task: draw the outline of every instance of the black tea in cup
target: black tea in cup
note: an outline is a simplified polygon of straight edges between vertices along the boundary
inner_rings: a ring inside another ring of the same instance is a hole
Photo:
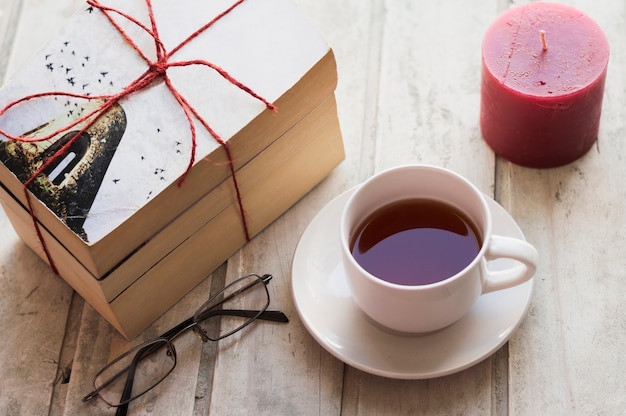
[[[350,247],[353,257],[365,270],[376,277],[395,284],[415,286],[436,283],[455,275],[471,263],[479,253],[482,243],[478,227],[461,211],[452,205],[432,199],[415,199],[399,200],[376,210],[363,221],[352,235]]]

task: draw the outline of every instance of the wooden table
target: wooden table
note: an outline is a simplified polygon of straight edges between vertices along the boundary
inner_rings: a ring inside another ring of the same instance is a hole
[[[626,162],[626,3],[620,1],[565,0],[589,14],[603,27],[612,46],[599,139],[590,152],[570,165],[545,171],[523,168],[496,157],[482,140],[478,124],[480,91],[480,47],[483,33],[497,15],[512,5],[502,0],[467,1],[296,0],[336,51],[340,79],[337,94],[347,158],[326,180],[234,256],[136,340],[127,342],[18,239],[3,212],[0,216],[0,409],[2,415],[54,415],[115,414],[104,402],[82,403],[80,398],[89,391],[92,377],[111,355],[162,332],[193,313],[211,291],[244,272],[272,273],[272,307],[283,310],[292,320],[288,325],[259,325],[220,343],[202,343],[189,334],[175,341],[180,361],[174,373],[152,392],[130,406],[130,414],[173,415],[454,415],[626,415],[626,216]],[[452,375],[424,380],[396,380],[373,375],[344,364],[318,344],[300,321],[291,293],[291,261],[298,241],[310,220],[333,198],[382,169],[405,163],[428,163],[447,167],[467,177],[508,211],[541,254],[527,317],[505,345],[480,363]],[[82,2],[77,0],[0,0],[0,79],[5,79],[20,68]]]

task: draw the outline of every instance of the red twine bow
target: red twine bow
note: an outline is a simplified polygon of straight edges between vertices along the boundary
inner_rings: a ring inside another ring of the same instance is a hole
[[[178,51],[212,26],[246,0],[239,0],[189,36],[177,46],[168,52],[160,39],[151,1],[146,0],[151,27],[146,26],[133,17],[116,9],[103,5],[97,0],[88,0],[89,7],[99,9],[124,39],[139,55],[147,63],[147,70],[117,94],[96,96],[55,91],[34,94],[15,100],[0,110],[0,116],[19,104],[38,98],[48,96],[64,96],[90,100],[101,99],[105,102],[96,109],[83,115],[66,126],[43,137],[29,138],[11,135],[0,129],[0,133],[9,139],[25,142],[36,142],[48,140],[60,133],[65,132],[84,121],[92,119],[57,152],[46,161],[23,185],[29,211],[33,221],[37,235],[53,272],[58,273],[47,246],[44,241],[42,232],[36,219],[30,195],[27,188],[36,178],[57,159],[63,156],[78,139],[104,114],[123,98],[140,91],[149,85],[157,78],[161,78],[182,109],[189,126],[192,143],[190,158],[185,171],[179,180],[177,185],[181,186],[194,164],[196,155],[196,128],[194,119],[198,121],[226,152],[245,234],[246,240],[250,241],[250,236],[241,194],[236,176],[233,157],[230,147],[198,112],[173,85],[167,73],[168,68],[198,65],[212,69],[232,84],[262,102],[270,110],[277,111],[274,105],[234,78],[226,71],[213,63],[203,60],[174,61],[170,63],[170,58]],[[149,59],[126,32],[113,18],[114,13],[137,25],[154,39],[156,51],[156,60]]]

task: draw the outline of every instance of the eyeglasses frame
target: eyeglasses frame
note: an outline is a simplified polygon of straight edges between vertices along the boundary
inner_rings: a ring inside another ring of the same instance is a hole
[[[212,341],[218,341],[231,335],[243,329],[258,319],[269,321],[287,323],[289,318],[281,311],[267,311],[270,301],[267,285],[273,276],[269,274],[260,275],[252,273],[240,277],[224,287],[217,293],[209,298],[196,312],[192,317],[188,318],[158,337],[140,344],[117,357],[100,370],[94,378],[94,390],[82,398],[82,402],[86,402],[98,397],[110,406],[119,408],[116,415],[121,416],[126,414],[127,406],[130,402],[140,397],[162,382],[173,370],[176,365],[176,352],[173,342],[176,338],[191,329],[203,342]],[[140,360],[154,351],[154,346],[159,344],[159,349],[162,342],[167,349],[168,354],[172,354],[174,364],[160,379],[149,388],[135,396],[131,397],[136,367]],[[116,374],[107,382],[97,388],[96,381],[100,375],[120,360],[126,357],[135,350],[137,351],[130,365],[121,371],[128,373],[122,396],[118,403],[111,403],[98,394],[102,389],[118,378]],[[252,310],[216,309],[225,302],[237,296],[260,283],[263,283],[263,287],[266,292],[268,301],[260,310]],[[199,323],[218,315],[249,317],[250,319],[243,325],[218,337],[210,337]],[[258,279],[234,292],[205,310],[206,306],[212,303],[228,289],[239,282],[255,275]]]

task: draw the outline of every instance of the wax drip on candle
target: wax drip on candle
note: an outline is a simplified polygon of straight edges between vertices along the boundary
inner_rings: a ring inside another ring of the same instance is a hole
[[[544,30],[540,30],[539,32],[543,51],[547,51],[548,47],[546,39],[546,31]]]

